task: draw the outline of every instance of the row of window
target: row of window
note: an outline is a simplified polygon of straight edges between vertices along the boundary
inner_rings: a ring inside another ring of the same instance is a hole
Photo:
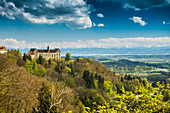
[[[53,54],[43,53],[39,53],[39,55],[40,55],[53,56],[51,57],[55,56],[53,57],[57,56],[60,56],[60,52],[59,54]]]

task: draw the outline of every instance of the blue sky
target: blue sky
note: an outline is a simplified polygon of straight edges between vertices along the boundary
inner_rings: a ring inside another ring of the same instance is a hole
[[[159,47],[170,46],[170,0],[85,0],[87,1],[79,0],[14,0],[0,0],[0,45],[5,45],[9,47],[18,48],[29,48],[34,47],[41,48],[45,48],[45,46],[49,45],[54,48],[56,46],[62,48],[69,48],[108,47]],[[116,44],[121,43],[123,44]]]

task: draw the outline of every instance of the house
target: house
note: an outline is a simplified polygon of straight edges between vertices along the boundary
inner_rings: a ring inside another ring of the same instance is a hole
[[[61,60],[61,52],[58,48],[52,49],[48,48],[50,47],[48,45],[47,49],[41,49],[31,48],[29,52],[28,51],[28,55],[30,55],[32,59],[40,58],[38,57],[41,56],[48,60],[50,58],[55,58]]]
[[[7,48],[4,46],[0,46],[0,54],[4,54],[7,55]]]

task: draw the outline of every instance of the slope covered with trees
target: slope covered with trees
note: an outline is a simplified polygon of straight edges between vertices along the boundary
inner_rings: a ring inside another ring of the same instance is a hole
[[[37,59],[32,59],[25,54],[22,59],[19,50],[12,50],[8,52],[8,56],[0,55],[0,112],[35,112],[39,113],[70,112],[78,112],[82,113],[91,112],[110,112],[114,111],[119,112],[168,112],[170,107],[170,90],[169,81],[162,83],[158,82],[156,85],[156,89],[151,86],[152,85],[148,83],[147,79],[143,79],[139,77],[134,77],[121,75],[117,75],[108,68],[101,63],[94,62],[90,59],[86,58],[76,58],[74,61],[70,60],[70,54],[67,54],[66,59],[59,60],[53,59],[46,60],[41,56]]]

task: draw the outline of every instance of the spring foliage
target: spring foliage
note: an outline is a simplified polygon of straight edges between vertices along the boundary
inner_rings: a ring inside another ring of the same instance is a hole
[[[73,61],[69,61],[65,59],[60,60],[54,59],[45,60],[43,57],[36,59],[32,59],[26,58],[26,60],[22,60],[22,58],[17,51],[11,51],[7,56],[3,55],[0,55],[0,91],[0,112],[17,112],[54,113],[60,112],[71,113],[71,112],[75,113],[79,112],[84,113],[96,113],[121,112],[126,113],[130,112],[134,113],[149,112],[170,112],[170,80],[167,79],[166,82],[156,82],[156,88],[153,88],[151,84],[145,79],[138,77],[132,77],[128,75],[116,75],[107,68],[103,64],[95,62],[90,59],[86,58],[78,58]],[[24,63],[20,62],[23,61]]]

